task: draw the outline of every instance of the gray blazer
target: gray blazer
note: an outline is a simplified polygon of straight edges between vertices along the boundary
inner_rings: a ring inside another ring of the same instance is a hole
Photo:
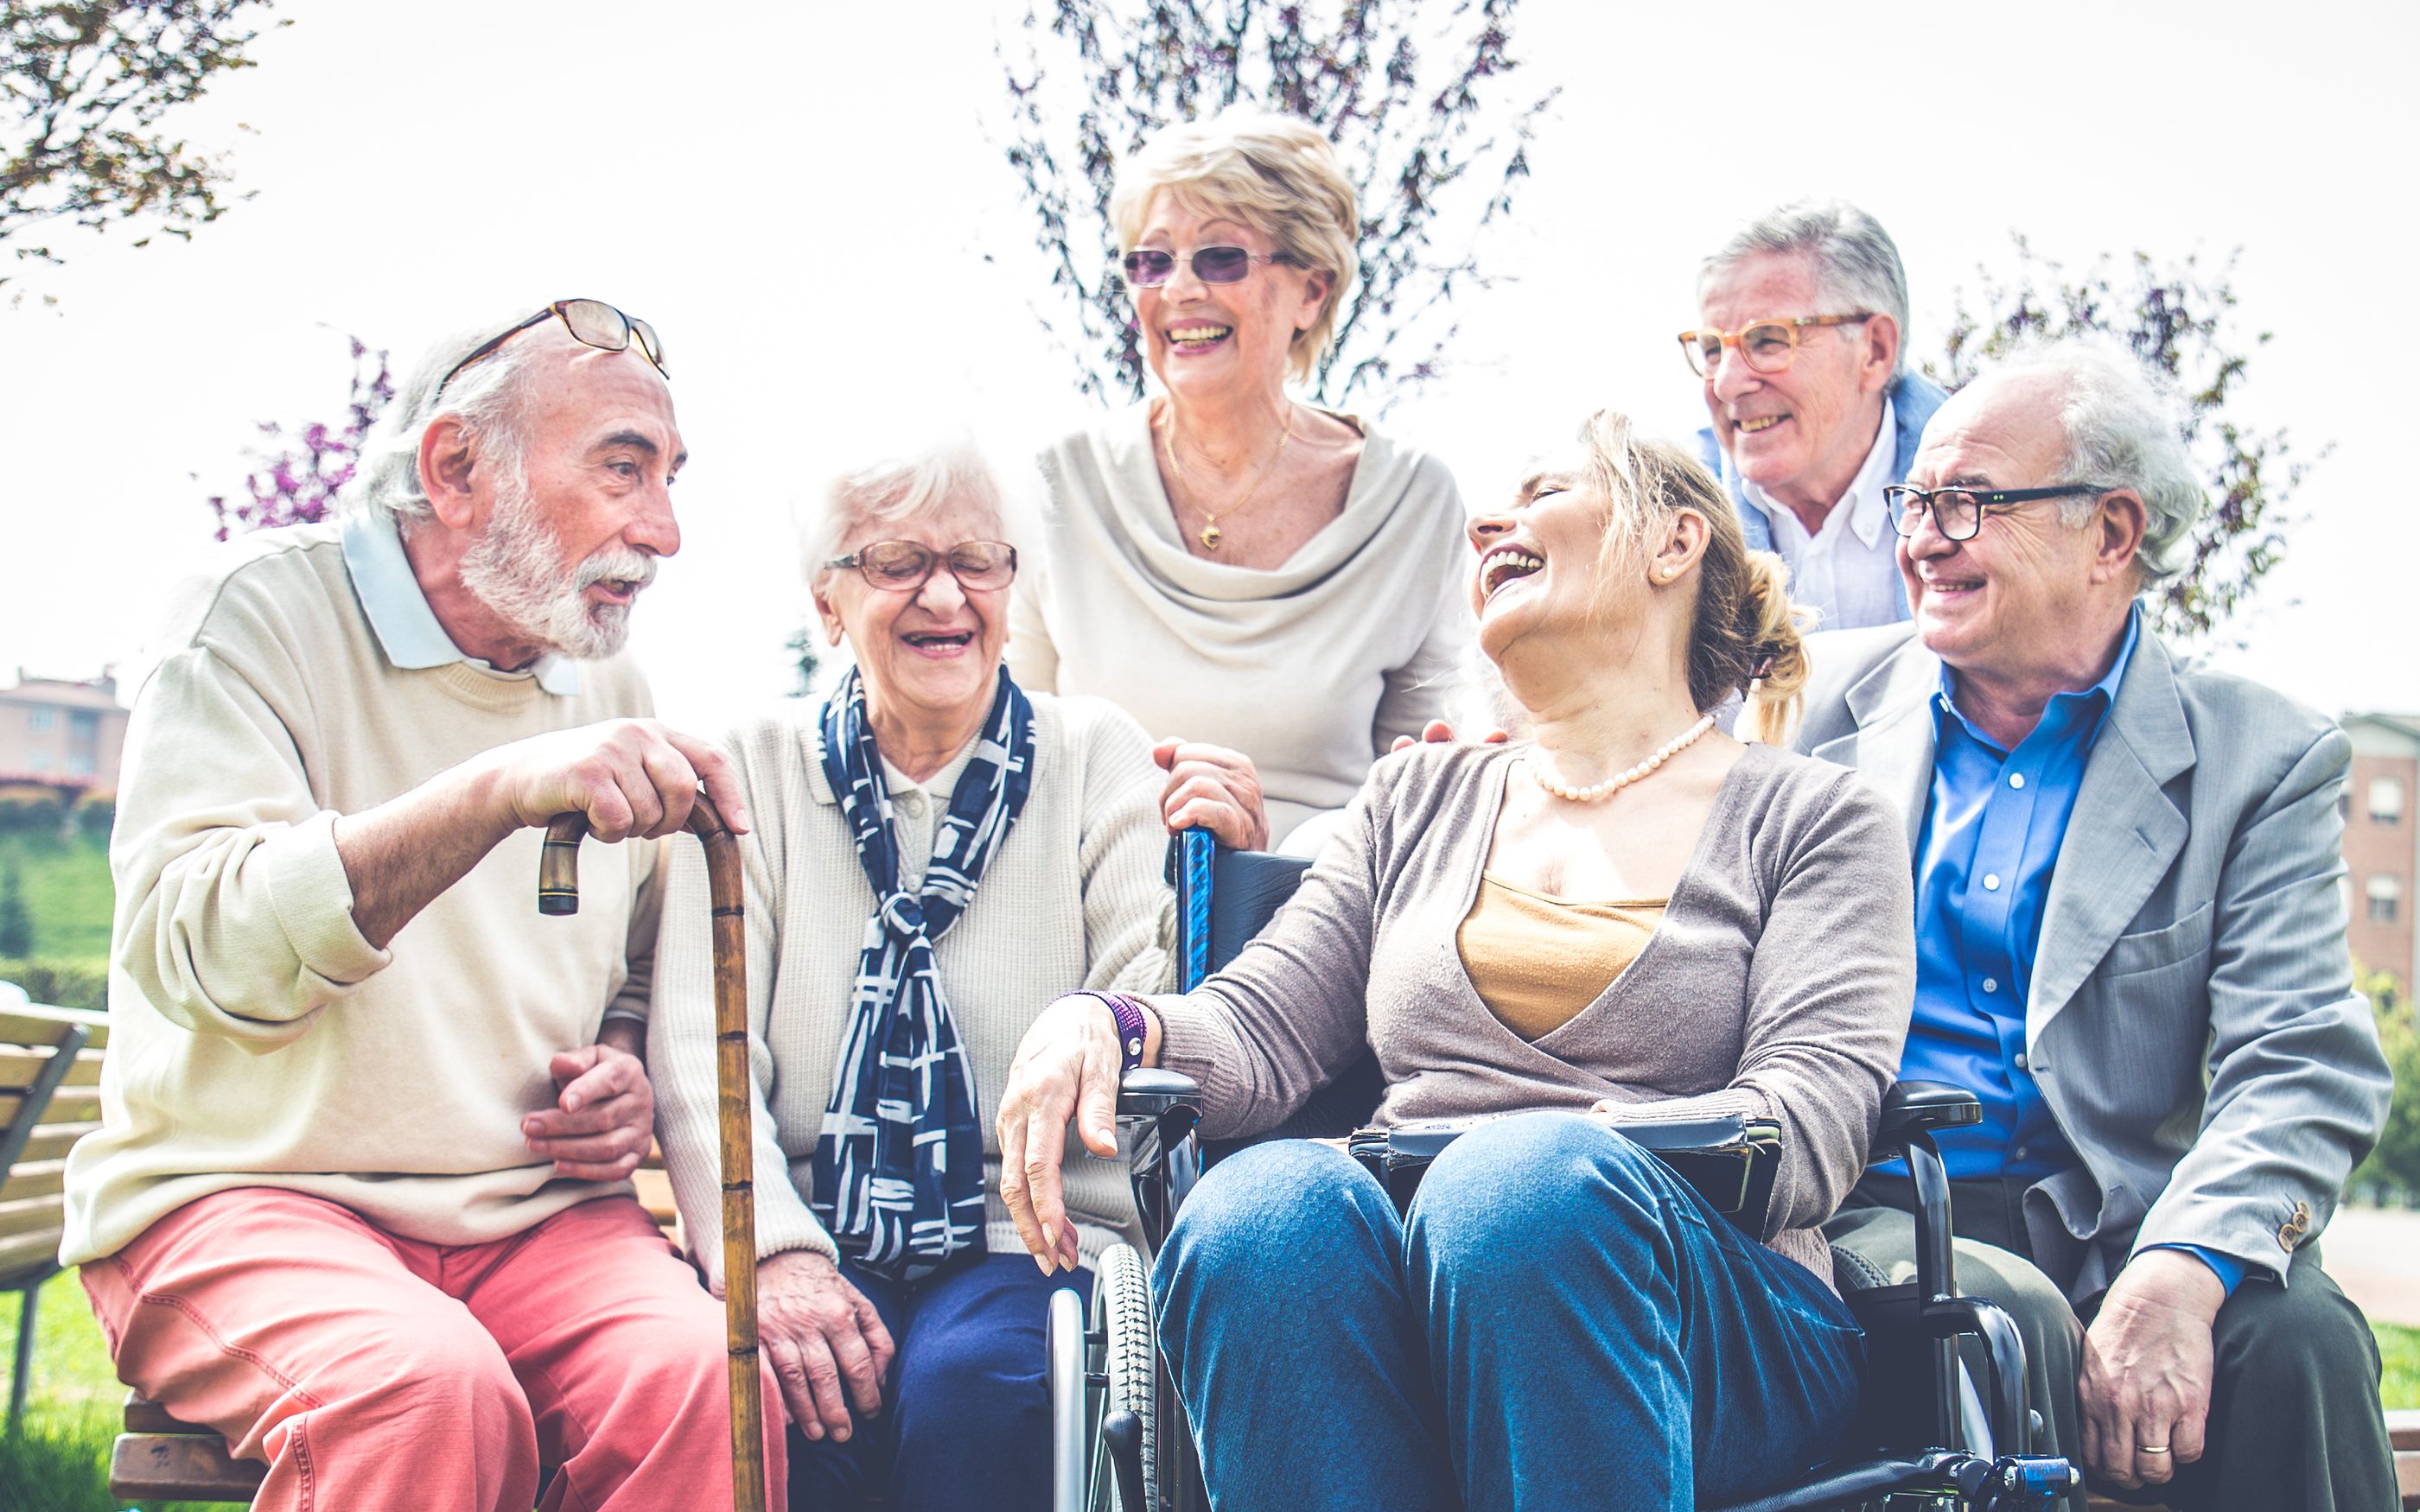
[[[2352,988],[2344,914],[2338,799],[2351,748],[2335,723],[2242,679],[2180,665],[2147,627],[2088,761],[2050,889],[2026,1005],[2026,1055],[2050,1110],[2085,1164],[2031,1187],[2023,1205],[2037,1256],[2079,1302],[2102,1289],[2134,1250],[2185,1242],[2239,1258],[2283,1282],[2294,1248],[2324,1228],[2345,1179],[2376,1140],[2393,1088],[2369,1008]],[[1801,748],[1858,769],[1902,814],[1913,857],[1931,791],[1940,662],[1901,625],[1817,637]]]

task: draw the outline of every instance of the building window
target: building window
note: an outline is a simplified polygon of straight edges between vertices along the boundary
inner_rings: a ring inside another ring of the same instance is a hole
[[[2405,799],[2404,785],[2400,779],[2392,777],[2378,777],[2369,781],[2367,793],[2367,808],[2370,818],[2375,822],[2389,825],[2397,824],[2402,816]]]
[[[2393,926],[2397,920],[2401,889],[2400,878],[2391,873],[2374,873],[2366,881],[2367,915],[2370,923]]]
[[[39,733],[49,732],[55,726],[56,710],[45,707],[36,707],[29,710],[27,727],[29,733]]]

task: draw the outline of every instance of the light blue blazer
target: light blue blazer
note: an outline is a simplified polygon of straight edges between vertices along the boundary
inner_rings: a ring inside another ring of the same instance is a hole
[[[2084,1164],[2037,1183],[2023,1197],[2028,1234],[2047,1271],[2072,1271],[2079,1303],[2103,1288],[2131,1254],[2159,1243],[2205,1246],[2283,1280],[2294,1250],[2325,1227],[2347,1177],[2378,1138],[2393,1086],[2369,1008],[2352,986],[2342,889],[2340,795],[2350,742],[2334,722],[2257,684],[2180,663],[2146,629],[2087,763],[2048,897],[2026,1007],[2026,1054],[2046,1103]],[[1913,859],[1931,786],[1941,664],[1902,624],[1820,637],[1799,748],[1855,768],[1903,814]]]

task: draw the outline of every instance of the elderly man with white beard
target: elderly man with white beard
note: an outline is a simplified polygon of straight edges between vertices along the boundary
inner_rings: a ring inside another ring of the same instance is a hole
[[[621,651],[632,602],[680,541],[668,489],[685,456],[655,332],[598,301],[568,301],[440,343],[394,405],[339,518],[248,536],[176,591],[130,730],[112,856],[116,893],[102,1126],[70,1154],[64,1261],[77,1263],[123,1381],[270,1467],[256,1507],[644,1508],[730,1502],[721,1309],[653,1227],[627,1181],[648,1144],[654,1103],[641,1060],[656,926],[654,840],[684,825],[701,779],[735,829],[749,817],[720,754],[654,721],[643,677]],[[594,825],[581,914],[541,922],[535,911],[539,825],[573,810]],[[768,1438],[773,1505],[782,1504],[783,1437]]]

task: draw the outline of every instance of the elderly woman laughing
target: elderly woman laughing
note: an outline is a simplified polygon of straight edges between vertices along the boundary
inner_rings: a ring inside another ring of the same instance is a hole
[[[1122,166],[1111,210],[1143,350],[1165,392],[1059,441],[1043,457],[1053,492],[1046,557],[1017,583],[1012,667],[1030,687],[1110,698],[1158,737],[1172,796],[1187,776],[1233,774],[1249,755],[1267,793],[1272,833],[1252,839],[1307,854],[1361,784],[1388,743],[1446,715],[1472,637],[1472,612],[1460,594],[1463,508],[1451,476],[1440,461],[1343,413],[1290,397],[1286,383],[1309,380],[1327,351],[1357,265],[1356,194],[1325,135],[1298,118],[1239,110],[1166,129]]]
[[[986,1506],[1040,1506],[1047,1493],[1043,1334],[1048,1282],[1025,1256],[998,1197],[999,1157],[990,1134],[1011,1056],[1039,1006],[1078,987],[1158,987],[1168,974],[1158,771],[1141,729],[1106,702],[1022,691],[1001,662],[1018,554],[1012,538],[1014,483],[970,444],[953,441],[842,476],[805,532],[806,566],[825,630],[856,662],[818,713],[796,704],[742,725],[725,740],[757,825],[745,839],[762,1338],[792,1417],[792,1504],[856,1506],[874,1494],[903,1509],[963,1505],[967,1487],[983,1484]],[[667,1167],[690,1233],[715,1231],[718,1183],[706,893],[701,852],[685,842],[671,861],[648,1046]],[[1071,1222],[1087,1258],[1135,1226],[1124,1174],[1105,1165],[1069,1183]],[[1255,789],[1198,786],[1187,811],[1232,842],[1262,826]],[[719,1290],[720,1251],[695,1245]]]

